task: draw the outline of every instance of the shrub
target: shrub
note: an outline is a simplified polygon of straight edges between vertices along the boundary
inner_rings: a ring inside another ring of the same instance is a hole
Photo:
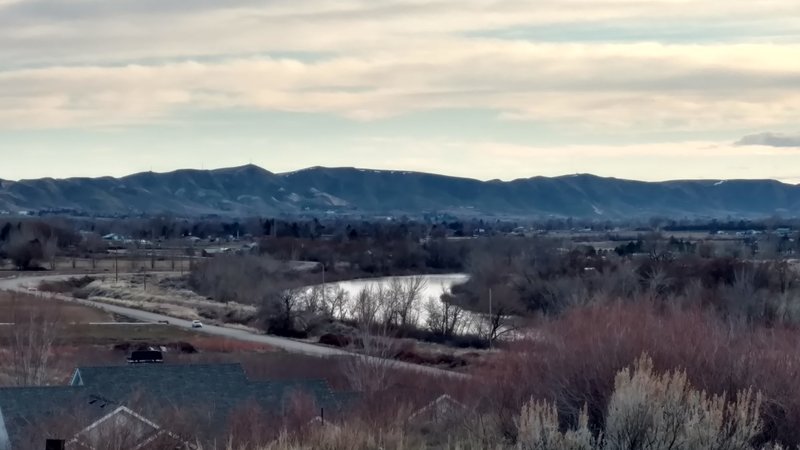
[[[348,347],[353,343],[353,339],[349,336],[338,334],[334,334],[328,333],[320,337],[318,342],[324,345],[328,345],[336,347]]]
[[[39,290],[63,294],[75,292],[77,290],[85,287],[95,280],[95,278],[87,276],[82,277],[73,277],[65,280],[47,281],[40,282]]]
[[[562,425],[576,425],[585,406],[591,429],[605,429],[608,404],[613,394],[615,375],[645,353],[651,356],[655,369],[665,371],[683,367],[689,382],[713,396],[756,388],[762,393],[762,414],[764,425],[759,442],[776,441],[792,446],[800,445],[800,385],[795,381],[800,374],[800,355],[795,351],[800,332],[790,328],[732,327],[712,313],[697,310],[663,310],[652,303],[589,306],[575,309],[541,327],[539,336],[511,345],[511,351],[500,355],[489,365],[477,369],[479,379],[488,380],[484,396],[488,410],[495,414],[505,434],[516,434],[513,418],[529,398],[549,400],[557,407]]]
[[[761,398],[759,394],[754,395],[750,389],[738,393],[734,402],[728,403],[725,395],[709,395],[690,386],[685,371],[674,371],[659,375],[655,374],[652,360],[648,357],[642,357],[636,362],[632,372],[628,367],[616,376],[614,392],[609,403],[604,436],[604,450],[665,450],[674,448],[748,450],[763,428],[760,414]]]
[[[561,431],[558,410],[555,404],[533,400],[524,405],[518,420],[518,434],[517,449],[522,450],[637,450],[701,449],[750,450],[763,425],[760,415],[761,396],[749,390],[739,392],[734,402],[728,402],[724,395],[709,395],[689,385],[686,372],[675,370],[660,375],[655,373],[652,360],[643,355],[634,365],[633,369],[625,368],[617,374],[614,391],[607,408],[606,429],[596,437],[589,428],[589,417],[585,407],[580,414],[577,427]]]
[[[588,427],[588,416],[585,411],[581,416],[577,428],[568,430],[564,432],[560,431],[559,426],[558,412],[555,406],[546,402],[532,401],[524,405],[518,421],[519,432],[517,446],[517,450],[592,450],[598,448],[597,440]]]

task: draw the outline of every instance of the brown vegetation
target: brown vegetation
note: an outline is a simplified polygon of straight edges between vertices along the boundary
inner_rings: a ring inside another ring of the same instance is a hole
[[[800,421],[800,391],[795,382],[800,361],[796,348],[800,333],[794,329],[753,327],[732,329],[729,324],[712,313],[693,308],[681,310],[644,302],[635,304],[598,305],[574,309],[557,319],[543,325],[537,338],[517,342],[479,377],[495,381],[489,385],[494,410],[508,433],[513,429],[513,415],[528,398],[552,400],[564,422],[575,424],[586,406],[592,427],[602,427],[607,419],[605,409],[613,391],[614,374],[630,364],[643,353],[650,355],[656,369],[662,371],[683,368],[691,384],[712,394],[724,395],[753,388],[761,391],[764,428],[760,437],[764,440],[776,440],[793,445],[800,442],[800,434],[794,424]]]
[[[13,323],[16,316],[27,317],[45,312],[54,317],[58,317],[61,322],[69,323],[108,322],[112,320],[109,314],[98,309],[53,299],[45,295],[27,295],[9,292],[0,292],[0,323]]]

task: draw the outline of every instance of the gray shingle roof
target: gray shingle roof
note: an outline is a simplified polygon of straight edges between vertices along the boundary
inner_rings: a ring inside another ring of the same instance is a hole
[[[93,394],[91,390],[66,386],[55,387],[34,387],[0,388],[0,413],[3,419],[3,423],[0,428],[5,428],[5,435],[9,442],[5,443],[0,441],[0,449],[5,450],[4,444],[9,445],[14,448],[21,444],[26,442],[26,434],[30,433],[34,428],[52,419],[56,420],[67,415],[74,418],[78,417],[89,422],[105,415],[116,407],[114,403],[100,396]]]
[[[127,364],[129,365],[111,366],[81,367],[75,370],[84,385],[96,386],[100,385],[105,386],[115,384],[156,384],[167,382],[174,384],[185,383],[197,384],[244,383],[249,382],[246,375],[240,364],[207,364],[187,365],[165,364]],[[73,379],[73,385],[76,381],[77,375]]]
[[[250,381],[239,364],[172,365],[168,364],[134,365],[77,368],[70,386],[61,387],[17,388],[0,389],[0,409],[7,425],[12,422],[9,435],[18,434],[22,429],[12,423],[30,421],[46,416],[57,405],[80,405],[84,408],[99,411],[86,416],[99,418],[105,410],[103,404],[125,405],[149,418],[156,419],[160,412],[173,408],[191,411],[201,411],[206,419],[221,430],[231,412],[238,406],[254,402],[267,413],[282,414],[292,393],[300,391],[312,396],[317,406],[330,412],[339,409],[343,397],[332,392],[325,380]]]

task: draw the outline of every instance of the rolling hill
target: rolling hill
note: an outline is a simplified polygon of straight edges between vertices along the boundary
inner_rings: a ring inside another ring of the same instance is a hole
[[[169,213],[179,215],[260,215],[310,213],[373,214],[417,214],[425,212],[442,212],[467,215],[497,215],[523,217],[564,216],[607,219],[661,215],[672,217],[759,217],[777,215],[794,217],[800,215],[800,186],[786,184],[773,180],[690,180],[659,182],[645,182],[600,177],[586,174],[548,178],[536,177],[511,181],[485,181],[414,172],[316,167],[288,173],[273,173],[256,166],[247,166],[215,170],[183,170],[167,173],[140,173],[121,178],[83,178],[0,181],[0,210],[9,211],[69,210],[102,215],[116,215],[150,213]]]

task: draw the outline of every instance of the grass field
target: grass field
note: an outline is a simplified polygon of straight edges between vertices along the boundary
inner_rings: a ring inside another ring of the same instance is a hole
[[[63,323],[76,323],[109,322],[113,321],[113,317],[108,313],[95,308],[60,301],[41,296],[4,292],[0,292],[0,323],[14,323],[19,318],[28,318],[38,315],[43,315]]]
[[[123,324],[80,324],[58,325],[54,345],[59,348],[104,348],[109,349],[117,345],[128,345],[134,347],[138,344],[173,346],[179,343],[188,343],[200,352],[227,353],[252,352],[270,352],[275,349],[265,344],[238,341],[216,336],[211,336],[174,326],[155,324]],[[15,325],[2,325],[0,329],[0,348],[8,346],[14,341]]]
[[[174,326],[155,324],[80,324],[64,326],[59,332],[60,342],[78,345],[112,345],[122,343],[133,343],[146,342],[161,343],[187,341],[200,337],[198,333],[193,332],[189,329],[185,329]]]

